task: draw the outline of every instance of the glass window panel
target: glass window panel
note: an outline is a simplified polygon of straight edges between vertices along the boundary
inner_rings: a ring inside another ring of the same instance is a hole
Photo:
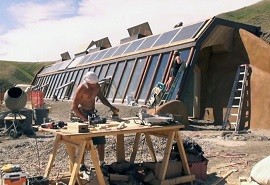
[[[96,75],[100,75],[99,74],[101,67],[102,66],[96,66],[94,71]]]
[[[147,93],[149,88],[150,88],[152,77],[154,73],[154,71],[156,67],[159,55],[158,57],[158,55],[154,55],[153,57],[152,55],[152,58],[150,62],[148,71],[146,75],[144,83],[143,83],[139,98],[141,100],[145,100],[146,98]]]
[[[72,76],[71,80],[74,80],[74,84],[73,88],[71,92],[70,98],[72,98],[76,88],[77,88],[78,84],[77,85],[76,81],[78,74],[78,70],[75,70]]]
[[[109,65],[109,67],[106,77],[108,77],[112,76],[115,69],[116,63],[113,63]]]
[[[46,96],[48,98],[50,98],[53,90],[54,89],[53,86],[54,88],[54,83],[57,76],[58,75],[53,74],[52,77],[52,79],[48,88],[48,92]]]
[[[131,43],[127,49],[125,50],[123,54],[132,52],[136,51],[136,50],[144,40],[145,39],[139,39],[141,40],[137,40]]]
[[[108,64],[104,65],[103,64],[101,71],[99,75],[99,79],[102,80],[105,76],[105,74],[107,70]]]
[[[52,75],[49,75],[48,82],[49,85],[48,86],[47,92],[44,94],[44,96],[46,99],[49,93],[49,89],[51,85],[50,85],[52,82]]]
[[[63,78],[61,85],[58,86],[60,86],[64,85],[64,83],[65,85],[68,78],[68,72],[66,72]],[[58,96],[60,99],[62,96],[63,92],[65,88],[61,88],[59,91]]]
[[[119,83],[120,78],[122,74],[124,66],[124,62],[119,62],[117,67],[115,73],[114,77],[111,83],[111,86],[108,98],[111,99],[112,99],[116,91],[116,89]]]
[[[110,48],[108,52],[104,55],[102,59],[108,58],[112,56],[112,54],[116,51],[119,46],[111,48]]]
[[[68,68],[72,68],[77,66],[76,65],[80,63],[80,62],[83,58],[84,57],[86,56],[84,55],[85,56],[80,56],[76,57],[69,65]]]
[[[170,43],[171,41],[177,33],[178,32],[180,28],[179,29],[175,29],[168,32],[163,33],[154,44],[152,47],[154,47]]]
[[[93,60],[96,61],[102,59],[103,57],[106,53],[107,51],[108,53],[108,49],[100,51],[96,58]]]
[[[131,79],[126,95],[131,95],[134,99],[136,91],[138,88],[139,83],[142,75],[144,66],[145,66],[146,58],[140,58],[136,63],[136,64],[133,75],[132,75]]]
[[[203,24],[205,22],[201,22],[191,25],[183,27],[180,31],[175,37],[172,41],[171,43],[178,41],[179,41],[191,38],[196,34],[199,29]]]
[[[93,71],[94,73],[94,67],[90,67],[89,70],[89,71]]]
[[[56,88],[60,87],[63,81],[64,75],[66,74],[62,73],[59,75],[61,75],[60,79],[58,81],[57,85],[54,87]],[[59,94],[60,90],[58,88],[55,92],[55,93],[59,99]]]
[[[127,63],[127,65],[123,73],[123,75],[121,81],[120,83],[119,81],[119,87],[116,95],[116,99],[121,99],[123,98],[125,89],[127,85],[127,83],[131,74],[132,66],[133,68],[134,62],[136,60],[129,60]]]
[[[57,86],[58,88],[58,84],[59,82],[61,77],[61,73],[58,73],[53,85],[51,97],[57,93],[55,93],[56,91]]]
[[[164,53],[162,56],[162,58],[160,62],[160,64],[158,68],[156,76],[154,82],[151,87],[150,89],[153,89],[154,87],[157,83],[162,81],[162,78],[165,74],[166,76],[167,71],[165,71],[167,63],[168,63],[169,55],[169,53]]]
[[[80,69],[77,76],[76,75],[75,81],[74,88],[77,88],[80,84],[81,79],[82,77],[83,69]],[[73,98],[74,93],[75,89],[72,91],[72,92],[70,97]]]
[[[65,84],[70,82],[72,77],[73,71],[70,71],[67,76],[67,78],[65,82]],[[61,96],[61,99],[63,99],[65,95],[67,89],[67,85],[65,88],[64,86],[63,92]]]
[[[139,47],[136,51],[144,49],[151,48],[151,47],[159,37],[161,35],[153,35],[155,36],[147,37],[144,41]]]
[[[121,55],[126,49],[130,44],[131,43],[125,43],[127,44],[120,45],[117,50],[112,56],[114,56]]]

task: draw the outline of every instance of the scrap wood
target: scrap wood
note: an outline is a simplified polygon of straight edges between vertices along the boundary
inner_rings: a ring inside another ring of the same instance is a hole
[[[224,180],[230,175],[234,172],[235,172],[239,171],[237,169],[233,169],[233,170],[228,171],[225,175],[218,179],[213,183],[211,184],[213,185],[217,185],[222,181]]]

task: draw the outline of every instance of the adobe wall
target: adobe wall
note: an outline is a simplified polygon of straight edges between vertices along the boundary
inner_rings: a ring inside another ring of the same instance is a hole
[[[218,53],[214,53],[213,46],[202,49],[199,56],[197,65],[201,70],[201,105],[201,118],[206,117],[210,120],[214,121],[214,125],[222,125],[223,121],[223,118],[225,114],[233,83],[238,66],[245,63],[248,63],[248,57],[238,32],[235,30],[231,46],[230,51],[222,51]],[[209,115],[205,115],[206,111],[205,110],[209,111]]]
[[[224,115],[225,115],[227,106],[236,72],[239,65],[244,64],[250,64],[251,67],[250,80],[245,92],[245,97],[243,105],[240,127],[270,129],[270,117],[269,113],[270,109],[270,83],[270,46],[259,38],[244,30],[238,30],[240,31],[235,31],[230,53],[226,51],[218,53],[213,53],[213,46],[201,50],[197,64],[201,71],[201,111],[201,118],[212,120],[215,125],[222,125]],[[230,112],[235,114],[236,108]]]
[[[250,62],[251,70],[252,68],[252,73],[250,77],[250,85],[251,89],[250,96],[251,101],[250,105],[251,109],[250,122],[251,123],[250,127],[253,128],[270,129],[270,45],[265,42],[261,39],[256,37],[250,33],[244,30],[239,30],[239,33],[246,51],[247,51],[248,57]]]

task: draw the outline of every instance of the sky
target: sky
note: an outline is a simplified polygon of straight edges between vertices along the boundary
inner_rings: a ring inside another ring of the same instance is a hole
[[[186,25],[210,18],[222,13],[239,9],[251,5],[261,0],[1,0],[0,5],[0,60],[27,62],[36,62],[55,61],[61,59],[61,53],[69,52],[72,59],[75,54],[81,52],[93,41],[108,37],[112,46],[116,46],[120,44],[120,40],[129,36],[127,29],[148,21],[153,34],[157,34],[171,30],[177,23],[182,22]]]

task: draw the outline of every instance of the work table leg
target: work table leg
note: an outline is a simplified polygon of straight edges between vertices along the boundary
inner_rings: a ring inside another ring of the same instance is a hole
[[[176,134],[176,138],[179,151],[180,157],[181,157],[181,161],[183,166],[184,171],[186,175],[190,175],[191,174],[190,171],[189,165],[187,159],[185,151],[182,140],[181,136],[180,131],[177,131]]]
[[[69,158],[69,172],[71,175],[72,171],[75,161],[75,148],[74,147],[67,144],[66,143],[66,147]]]
[[[133,146],[133,150],[131,154],[130,161],[132,163],[134,163],[136,156],[138,148],[138,146],[140,141],[141,135],[141,133],[136,133],[135,140]]]
[[[76,181],[77,180],[80,184],[80,180],[78,176],[79,172],[80,164],[82,160],[84,154],[87,141],[86,140],[82,140],[82,141],[79,146],[78,150],[78,154],[76,158],[75,163],[74,163],[71,175],[69,183],[69,185],[74,185]]]
[[[124,161],[125,159],[125,155],[124,140],[124,134],[119,134],[115,137],[117,137],[116,148],[117,154],[116,152],[117,156],[117,162]]]
[[[95,150],[94,145],[92,139],[88,141],[90,146],[90,153],[92,160],[93,163],[95,168],[97,177],[99,182],[99,185],[106,185],[105,180],[102,173],[101,169],[99,165],[99,160],[97,156],[97,152]]]
[[[53,147],[52,154],[50,154],[49,159],[49,161],[46,168],[45,172],[44,177],[47,177],[48,178],[51,171],[52,166],[57,152],[59,146],[59,142],[61,138],[61,136],[57,134],[55,138]]]
[[[145,133],[146,141],[149,148],[151,157],[154,162],[158,162],[157,161],[155,153],[152,142],[151,137],[149,134]]]
[[[161,169],[159,173],[159,180],[164,180],[165,178],[165,177],[167,170],[169,160],[172,146],[173,140],[174,142],[175,131],[170,131],[168,135],[168,138],[165,150],[164,155],[161,166]],[[181,175],[180,173],[179,175]]]

